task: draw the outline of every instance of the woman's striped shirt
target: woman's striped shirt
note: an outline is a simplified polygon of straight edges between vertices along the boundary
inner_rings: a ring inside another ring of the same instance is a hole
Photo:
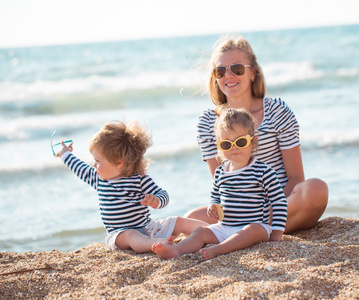
[[[123,177],[112,180],[102,180],[98,175],[94,167],[91,167],[79,159],[69,152],[67,152],[61,157],[67,167],[82,180],[93,187],[97,191],[99,199],[99,207],[103,223],[108,233],[118,230],[133,228],[143,228],[151,221],[149,208],[145,205],[141,204],[146,194],[152,194],[158,197],[161,205],[157,208],[163,208],[169,203],[169,197],[167,192],[156,185],[150,176],[146,175],[140,175],[136,174],[129,177]]]
[[[283,188],[288,181],[282,157],[281,150],[285,150],[293,148],[300,145],[299,136],[299,125],[294,114],[285,102],[278,98],[263,98],[263,107],[264,113],[262,122],[254,134],[258,137],[258,149],[256,157],[270,166],[275,170]],[[197,140],[202,152],[202,157],[204,161],[216,157],[217,153],[216,137],[213,128],[217,117],[213,109],[208,109],[199,118],[197,129]]]
[[[255,222],[259,222],[269,224],[270,214],[270,204],[273,209],[273,214],[272,229],[284,231],[287,217],[287,202],[282,188],[279,182],[275,171],[266,164],[256,159],[254,159],[249,165],[241,169],[231,172],[227,172],[229,163],[225,162],[216,169],[211,194],[211,204],[219,203],[223,206],[224,216],[222,224],[229,226],[244,226]]]

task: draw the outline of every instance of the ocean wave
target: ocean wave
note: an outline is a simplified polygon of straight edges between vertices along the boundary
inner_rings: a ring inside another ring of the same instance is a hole
[[[322,78],[326,73],[322,70],[315,69],[312,63],[308,61],[302,61],[300,62],[294,61],[292,62],[277,62],[269,64],[263,66],[263,71],[265,75],[266,79],[266,83],[271,87],[280,86],[291,84],[300,81],[304,81],[312,79],[317,79]]]
[[[95,98],[103,97],[104,99],[114,97],[121,98],[122,93],[125,97],[129,93],[138,93],[143,97],[155,90],[157,94],[172,92],[178,94],[181,88],[199,89],[205,85],[205,73],[202,71],[186,70],[178,70],[174,71],[162,71],[146,73],[142,72],[134,76],[102,76],[96,75],[85,77],[62,79],[57,81],[43,80],[38,80],[28,83],[23,83],[7,80],[0,83],[0,106],[5,109],[12,110],[35,107],[41,105],[45,107],[54,101],[59,100],[66,102],[66,99]],[[334,72],[316,68],[310,61],[293,61],[289,62],[277,62],[264,65],[263,69],[268,87],[287,86],[299,82],[304,82],[315,79],[320,79],[333,76],[354,78],[358,77],[359,72],[357,67],[349,68],[339,68]]]
[[[50,141],[51,134],[57,129],[57,136],[66,135],[70,135],[74,132],[80,133],[85,130],[92,127],[98,128],[98,122],[102,120],[102,118],[94,113],[78,114],[73,114],[54,116],[49,115],[47,116],[25,117],[5,120],[0,123],[0,143],[8,142],[25,141],[47,139]],[[105,113],[103,119],[106,120]]]
[[[353,147],[357,147],[359,144],[359,129],[354,129],[346,132],[341,131],[339,132],[331,130],[324,132],[317,132],[305,133],[301,135],[301,147],[303,150],[324,149],[330,149],[338,147],[344,147],[348,148]]]
[[[180,73],[176,72],[164,72],[142,73],[135,76],[127,77],[119,77],[91,76],[79,78],[65,79],[57,81],[50,81],[40,80],[30,83],[23,83],[8,81],[0,83],[0,89],[2,92],[0,95],[0,102],[7,103],[22,100],[26,100],[34,101],[37,99],[47,100],[45,99],[67,96],[74,96],[82,94],[88,95],[95,94],[108,94],[119,93],[124,91],[143,90],[150,90],[158,88],[175,88],[178,90],[183,87],[192,85],[201,80],[202,76],[197,73],[189,71],[185,71]]]
[[[104,238],[107,236],[104,227],[96,227],[94,228],[71,230],[64,230],[48,234],[49,233],[43,233],[42,235],[29,237],[25,235],[12,236],[4,235],[0,237],[0,241],[2,247],[1,251],[8,251],[21,252],[25,249],[30,250],[36,250],[41,249],[44,251],[49,251],[56,248],[59,251],[73,251],[94,242],[104,242]]]
[[[64,173],[68,172],[68,169],[62,167],[59,159],[53,157],[51,153],[50,142],[46,143],[47,147],[34,155],[24,153],[22,159],[14,160],[0,163],[0,182],[11,182],[14,180],[24,179],[38,176],[43,177],[43,176],[56,178],[59,172]],[[150,163],[157,163],[168,162],[169,160],[176,161],[188,155],[198,155],[199,151],[197,144],[194,142],[189,142],[183,144],[159,145],[156,147],[152,147],[147,151],[146,156],[150,161]],[[76,154],[78,157],[90,165],[94,162],[86,146],[82,149],[77,149]],[[20,148],[11,153],[16,157],[20,157],[24,148]],[[33,159],[27,159],[28,156]]]
[[[344,77],[349,77],[355,78],[353,77],[358,77],[359,73],[359,68],[357,67],[354,67],[350,68],[339,68],[336,72],[337,76]]]

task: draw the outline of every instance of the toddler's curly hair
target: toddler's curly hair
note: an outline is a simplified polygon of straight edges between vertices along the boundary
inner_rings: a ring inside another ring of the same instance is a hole
[[[144,157],[146,151],[152,144],[152,134],[140,125],[136,120],[126,124],[120,121],[111,121],[102,126],[102,127],[93,137],[90,142],[89,149],[91,151],[96,148],[110,163],[117,164],[119,160],[123,162],[123,167],[121,170],[121,176],[128,177],[136,173],[144,175],[147,171],[149,160]]]

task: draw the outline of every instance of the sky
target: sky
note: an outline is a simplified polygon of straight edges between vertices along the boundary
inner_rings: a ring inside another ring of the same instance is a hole
[[[0,48],[81,43],[176,36],[231,33],[241,33],[251,31],[353,24],[359,24],[359,0],[353,0],[257,0],[244,1],[238,0],[103,0],[0,0]]]

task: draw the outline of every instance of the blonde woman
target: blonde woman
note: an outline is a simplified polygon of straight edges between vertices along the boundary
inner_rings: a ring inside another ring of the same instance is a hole
[[[328,199],[328,188],[326,183],[319,179],[311,179],[305,180],[300,147],[299,134],[299,125],[294,114],[286,103],[279,98],[272,98],[266,97],[265,77],[249,42],[242,37],[222,38],[218,42],[210,60],[209,95],[213,103],[217,106],[216,110],[207,110],[200,116],[198,124],[198,142],[202,152],[202,158],[207,164],[212,175],[220,163],[217,157],[216,137],[213,128],[215,122],[220,111],[227,108],[245,108],[256,118],[256,134],[259,146],[257,158],[272,167],[276,172],[288,201],[288,212],[285,233],[289,233],[298,230],[307,229],[315,225],[325,210]],[[201,207],[188,212],[184,216],[214,223],[206,214],[206,207]]]

